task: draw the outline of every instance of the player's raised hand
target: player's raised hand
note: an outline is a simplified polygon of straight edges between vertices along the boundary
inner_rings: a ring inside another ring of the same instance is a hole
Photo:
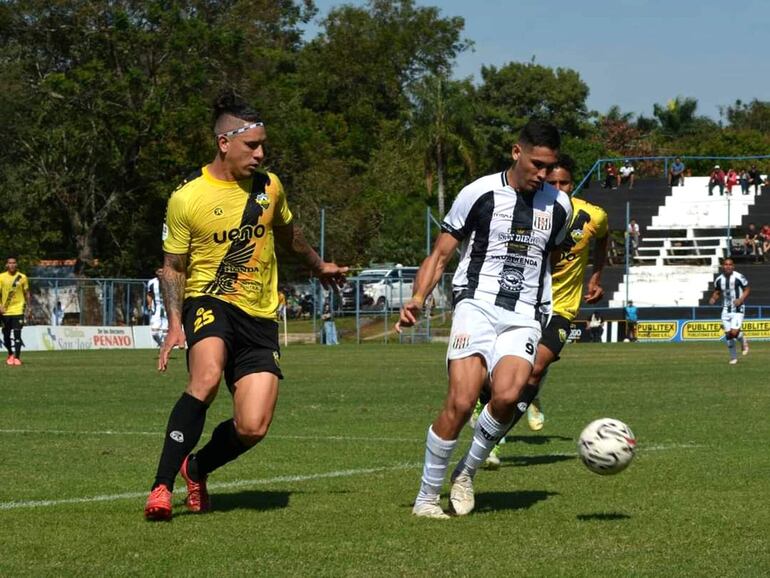
[[[349,267],[341,267],[334,263],[323,262],[315,272],[324,288],[341,288],[345,282],[346,274],[349,270]]]
[[[395,325],[395,329],[398,333],[402,333],[402,327],[411,327],[416,323],[422,311],[423,305],[421,301],[413,298],[400,309],[399,320]]]
[[[161,347],[158,362],[158,370],[163,372],[167,369],[168,361],[171,350],[175,347],[182,349],[184,349],[186,345],[186,340],[183,328],[180,326],[170,326],[165,339]]]

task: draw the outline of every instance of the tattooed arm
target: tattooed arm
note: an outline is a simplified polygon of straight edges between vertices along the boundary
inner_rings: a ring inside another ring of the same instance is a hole
[[[167,334],[160,351],[158,366],[159,371],[165,371],[168,361],[169,354],[174,347],[185,348],[185,337],[182,319],[182,310],[184,298],[186,279],[187,255],[164,253],[164,262],[160,279],[161,290],[168,319],[169,325]]]
[[[308,244],[300,228],[291,223],[280,226],[274,226],[274,235],[277,243],[286,250],[300,258],[319,278],[324,287],[332,286],[341,286],[345,279],[345,274],[349,267],[340,267],[336,264],[323,261],[316,251]]]

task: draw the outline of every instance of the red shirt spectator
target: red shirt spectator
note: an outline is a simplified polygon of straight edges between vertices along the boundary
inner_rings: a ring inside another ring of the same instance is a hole
[[[711,196],[713,193],[713,187],[719,187],[720,196],[724,194],[725,178],[725,173],[721,169],[719,165],[716,165],[711,173],[708,186],[709,188],[709,195]]]

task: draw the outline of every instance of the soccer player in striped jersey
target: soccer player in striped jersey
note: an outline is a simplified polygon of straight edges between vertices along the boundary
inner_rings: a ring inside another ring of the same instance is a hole
[[[737,364],[737,355],[736,340],[741,343],[742,355],[747,355],[749,351],[748,340],[741,330],[742,323],[745,311],[745,302],[751,293],[747,278],[735,270],[734,260],[727,258],[722,261],[722,273],[715,278],[713,292],[709,300],[710,304],[714,305],[721,296],[723,300],[723,307],[721,317],[727,345],[730,357],[729,364]]]
[[[567,236],[561,246],[560,259],[553,269],[552,281],[553,301],[553,314],[540,339],[530,383],[541,388],[549,366],[559,359],[559,355],[569,338],[570,325],[576,316],[582,301],[589,304],[598,302],[604,293],[601,283],[601,276],[605,264],[608,239],[608,218],[604,210],[580,198],[571,197],[573,216]],[[567,155],[560,155],[555,166],[547,178],[548,183],[570,195],[573,190],[574,160]],[[538,395],[532,402],[527,410],[528,426],[536,432],[543,428],[545,418]],[[499,453],[501,444],[497,444],[484,464],[489,469],[497,469],[500,465]],[[583,283],[592,241],[594,241],[594,255],[591,275],[588,281],[584,297]],[[485,387],[473,416],[478,414],[489,399],[489,390]]]
[[[512,151],[513,166],[506,171],[480,178],[464,188],[458,195],[445,219],[431,255],[422,263],[414,283],[412,299],[401,309],[397,330],[413,325],[456,249],[461,246],[460,262],[453,278],[454,310],[447,356],[449,386],[443,409],[428,430],[424,466],[420,489],[413,508],[413,515],[434,518],[448,518],[440,504],[440,494],[450,459],[460,432],[470,416],[483,384],[490,377],[491,399],[478,418],[471,447],[451,474],[450,508],[457,515],[469,514],[475,506],[473,478],[493,447],[514,421],[523,414],[537,391],[530,383],[537,345],[541,335],[541,322],[551,311],[551,263],[557,261],[572,218],[572,209],[568,196],[545,182],[556,161],[560,142],[558,130],[551,124],[531,120],[523,129]]]

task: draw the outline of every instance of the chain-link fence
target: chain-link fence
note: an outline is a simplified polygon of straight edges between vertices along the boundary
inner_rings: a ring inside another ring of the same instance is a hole
[[[146,304],[146,280],[128,279],[83,279],[31,277],[30,282],[31,303],[29,309],[29,323],[41,325],[88,325],[95,326],[140,325],[147,324],[149,319]]]

